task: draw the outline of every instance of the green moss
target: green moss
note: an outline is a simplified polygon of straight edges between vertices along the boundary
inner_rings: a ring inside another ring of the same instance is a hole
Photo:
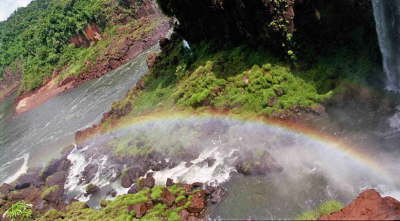
[[[343,204],[337,201],[332,200],[323,203],[317,208],[313,210],[304,212],[300,215],[294,218],[296,220],[316,220],[322,216],[324,215],[328,215],[334,212],[338,211],[344,207]]]
[[[88,208],[86,204],[81,202],[75,202],[66,207],[64,211],[51,210],[38,219],[42,221],[48,220],[57,221],[61,220],[74,221],[86,221],[99,220],[112,221],[119,220],[123,221],[128,220],[136,220],[134,211],[128,213],[128,206],[140,203],[148,202],[152,200],[154,207],[145,213],[147,214],[139,220],[180,220],[179,213],[190,205],[191,201],[191,197],[188,198],[188,202],[184,205],[180,207],[176,207],[176,205],[169,207],[158,200],[160,197],[162,192],[165,187],[157,186],[151,189],[145,189],[135,194],[128,194],[120,196],[113,200],[107,201],[102,201],[102,208],[98,210]],[[186,198],[185,193],[182,187],[178,187],[175,185],[167,188],[176,195],[178,202]],[[191,194],[195,194],[194,190]]]
[[[160,198],[164,188],[165,187],[157,186],[153,188],[151,193],[151,197],[152,199],[156,199]]]
[[[41,198],[44,199],[51,194],[59,190],[59,185],[53,185],[55,186],[46,187],[41,194]]]

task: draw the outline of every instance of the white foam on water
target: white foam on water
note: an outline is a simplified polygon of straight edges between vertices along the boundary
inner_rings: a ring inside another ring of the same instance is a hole
[[[76,145],[75,147],[67,157],[67,159],[71,161],[71,166],[69,172],[65,186],[65,189],[69,191],[76,191],[79,189],[83,188],[83,186],[79,184],[80,176],[84,170],[85,167],[90,163],[86,161],[86,160],[83,154],[82,154],[88,147],[83,148],[80,151]]]
[[[13,175],[7,178],[4,182],[9,184],[17,180],[20,176],[24,174],[28,171],[28,167],[29,157],[30,157],[29,153],[26,153],[26,154],[13,160],[12,162],[15,162],[23,159],[24,160],[23,163],[17,172]]]
[[[210,185],[215,185],[220,184],[229,180],[231,172],[236,171],[234,167],[232,162],[236,159],[233,155],[237,150],[231,150],[229,153],[221,151],[219,147],[214,147],[216,148],[206,150],[201,153],[197,159],[191,161],[192,165],[187,167],[185,162],[182,162],[177,166],[171,169],[167,169],[160,171],[154,173],[153,175],[158,185],[164,185],[169,177],[170,178],[177,182],[191,183],[198,182],[206,183]],[[215,163],[209,167],[207,163],[203,162],[208,158],[212,158],[215,159]]]

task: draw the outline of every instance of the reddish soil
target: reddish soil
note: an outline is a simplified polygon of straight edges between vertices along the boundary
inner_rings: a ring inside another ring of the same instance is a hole
[[[42,87],[39,89],[29,94],[25,95],[22,97],[18,98],[16,108],[15,110],[16,114],[19,114],[27,111],[45,102],[51,98],[65,91],[74,87],[74,82],[70,82],[61,86],[58,85],[56,79],[54,78],[51,80]]]
[[[98,78],[115,69],[126,63],[157,43],[161,38],[165,37],[170,29],[169,20],[161,24],[150,34],[146,38],[141,40],[127,39],[124,42],[123,47],[119,47],[115,53],[109,54],[104,59],[93,65],[89,71],[80,75],[80,76],[72,78],[68,78],[59,84],[56,83],[55,78],[51,79],[49,82],[39,89],[28,94],[23,95],[16,100],[17,103],[15,112],[18,114],[28,111],[65,91],[73,88],[80,84],[92,79]],[[95,34],[98,26],[92,25],[87,27],[88,33],[85,33],[85,37],[81,36],[80,37],[84,44],[88,40],[100,38],[98,34]],[[150,15],[148,19],[155,19]],[[79,41],[79,39],[75,39],[74,41]]]
[[[395,199],[391,197],[382,197],[377,191],[370,189],[372,190],[367,190],[362,193],[348,206],[341,210],[325,216],[320,217],[320,220],[400,220],[400,202]]]

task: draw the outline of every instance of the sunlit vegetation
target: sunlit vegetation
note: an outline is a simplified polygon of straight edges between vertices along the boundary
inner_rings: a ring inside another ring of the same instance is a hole
[[[52,75],[54,71],[64,71],[64,78],[70,75],[79,75],[87,66],[86,64],[91,62],[98,56],[102,54],[110,43],[113,35],[117,35],[118,27],[129,26],[142,26],[141,21],[130,23],[120,21],[134,21],[134,19],[126,19],[133,16],[135,7],[127,7],[127,1],[119,0],[34,0],[28,7],[19,9],[6,21],[0,23],[0,77],[5,68],[11,65],[17,60],[23,62],[23,74],[22,79],[21,92],[28,92],[41,86],[46,79]],[[98,43],[95,47],[87,48],[75,48],[69,44],[70,38],[79,34],[84,34],[83,31],[88,24],[98,24],[110,37]],[[138,6],[142,1],[137,1]],[[139,30],[142,32],[147,30]]]
[[[302,214],[296,217],[295,216],[295,220],[316,220],[322,216],[324,215],[328,215],[332,213],[340,210],[344,207],[343,204],[337,201],[332,200],[323,203],[317,208],[313,210],[303,212]]]
[[[10,219],[12,221],[28,221],[33,220],[32,217],[32,212],[31,205],[28,204],[22,201],[21,201],[12,205],[5,213],[5,217]]]
[[[328,57],[322,57],[310,64],[295,67],[288,62],[262,50],[257,50],[246,46],[230,47],[220,50],[215,50],[215,46],[211,43],[204,43],[191,46],[191,51],[184,47],[181,42],[176,42],[175,46],[163,53],[150,74],[144,78],[145,85],[144,89],[134,89],[122,100],[113,104],[113,110],[121,109],[128,104],[133,107],[131,114],[136,115],[162,108],[174,108],[195,109],[210,108],[223,111],[228,110],[234,113],[246,113],[269,116],[301,110],[311,110],[331,97],[340,86],[341,82],[350,81],[362,82],[368,74],[377,66],[365,56],[354,57],[345,55],[349,53],[345,50],[338,51],[336,55]]]
[[[168,187],[168,191],[175,195],[179,201],[186,201],[180,206],[169,207],[160,200],[161,194],[165,187],[157,186],[151,189],[146,188],[135,194],[130,194],[122,195],[111,201],[103,200],[101,204],[104,207],[99,210],[88,208],[85,203],[77,202],[73,203],[66,208],[65,211],[50,210],[38,220],[48,220],[57,221],[64,220],[73,221],[112,220],[118,221],[131,220],[136,220],[136,216],[135,211],[129,211],[128,207],[135,204],[142,203],[146,203],[151,201],[156,202],[151,209],[146,212],[145,216],[140,219],[143,220],[180,220],[179,213],[182,210],[186,208],[192,203],[190,198],[183,188],[176,185],[172,185],[174,186]]]

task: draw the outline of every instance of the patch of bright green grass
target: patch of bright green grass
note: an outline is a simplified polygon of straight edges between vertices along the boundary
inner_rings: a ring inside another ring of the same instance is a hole
[[[313,210],[304,212],[300,215],[294,218],[296,220],[316,220],[322,216],[324,215],[328,215],[332,213],[340,210],[344,207],[343,204],[337,201],[331,200],[332,201],[328,201],[322,204],[317,208]]]

